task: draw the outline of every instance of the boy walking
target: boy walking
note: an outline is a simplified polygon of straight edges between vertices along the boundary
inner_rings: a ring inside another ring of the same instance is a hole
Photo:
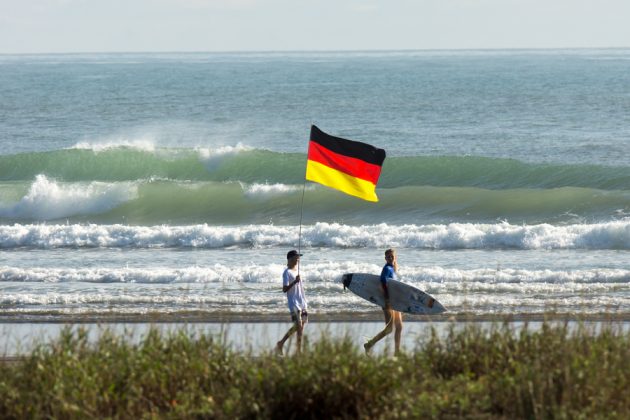
[[[304,327],[308,320],[307,305],[302,282],[300,276],[296,270],[301,255],[296,250],[292,250],[287,253],[287,267],[283,273],[283,292],[287,294],[288,305],[293,324],[281,340],[277,342],[276,350],[279,354],[283,354],[283,348],[284,344],[293,334],[297,332],[297,354],[301,353],[302,336]]]

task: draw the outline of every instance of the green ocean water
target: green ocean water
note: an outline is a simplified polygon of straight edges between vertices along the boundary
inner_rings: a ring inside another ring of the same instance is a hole
[[[254,149],[231,149],[211,156],[206,150],[160,148],[155,150],[144,150],[128,147],[117,147],[101,151],[74,149],[0,156],[0,219],[7,223],[44,220],[65,220],[76,222],[151,224],[172,223],[208,223],[212,224],[269,223],[293,224],[306,187],[304,179],[305,154],[276,152]],[[630,208],[630,171],[629,167],[576,164],[526,163],[511,159],[476,157],[395,156],[386,160],[378,187],[381,202],[374,205],[343,196],[322,187],[309,184],[305,197],[306,223],[334,220],[352,224],[373,223],[381,219],[401,223],[438,223],[444,220],[466,222],[501,220],[532,223],[541,222],[561,223],[617,220],[626,216]]]

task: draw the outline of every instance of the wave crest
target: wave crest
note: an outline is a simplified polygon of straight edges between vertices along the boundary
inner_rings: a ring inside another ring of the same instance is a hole
[[[31,180],[36,174],[44,173],[64,181],[132,181],[157,177],[190,181],[238,181],[250,184],[277,183],[300,185],[304,182],[305,156],[300,153],[283,153],[251,148],[240,143],[235,146],[184,148],[157,148],[152,140],[140,138],[128,140],[124,139],[101,143],[81,142],[71,149],[0,156],[0,180],[10,181]],[[380,188],[395,188],[409,186],[466,187],[489,189],[546,189],[573,187],[607,190],[627,190],[630,180],[630,167],[614,167],[598,165],[536,164],[509,159],[466,156],[410,156],[406,157],[390,157],[385,160],[379,184]]]
[[[97,214],[105,212],[137,196],[137,188],[130,183],[117,183],[111,184],[99,182],[65,184],[54,181],[43,175],[38,175],[26,194],[15,204],[0,204],[0,217],[19,219],[27,219],[50,220],[79,215]]]
[[[456,223],[441,225],[390,225],[386,224],[354,226],[331,223],[320,223],[302,227],[302,245],[307,247],[352,248],[376,248],[391,247],[425,249],[612,249],[630,250],[630,220],[603,223],[554,226],[546,224],[530,225]],[[101,225],[90,224],[80,225],[24,225],[0,226],[0,248],[7,249],[21,247],[45,248],[66,247],[80,248],[84,247],[183,248],[266,247],[291,247],[298,243],[298,227],[267,225],[223,226],[198,225],[186,226],[153,226]]]

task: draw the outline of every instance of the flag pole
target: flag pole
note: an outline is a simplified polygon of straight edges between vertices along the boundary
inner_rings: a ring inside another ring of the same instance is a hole
[[[301,254],[301,238],[302,226],[303,212],[304,200],[305,192],[306,180],[304,180],[302,196],[301,202],[300,213],[299,231],[298,240],[298,254]],[[298,258],[298,276],[300,272],[300,261]]]

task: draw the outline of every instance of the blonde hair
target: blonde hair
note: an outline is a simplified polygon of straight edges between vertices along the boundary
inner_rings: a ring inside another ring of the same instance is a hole
[[[390,248],[386,250],[385,251],[385,255],[386,257],[388,253],[393,255],[394,259],[392,263],[393,267],[395,272],[398,272],[398,267],[396,250],[394,248]]]

